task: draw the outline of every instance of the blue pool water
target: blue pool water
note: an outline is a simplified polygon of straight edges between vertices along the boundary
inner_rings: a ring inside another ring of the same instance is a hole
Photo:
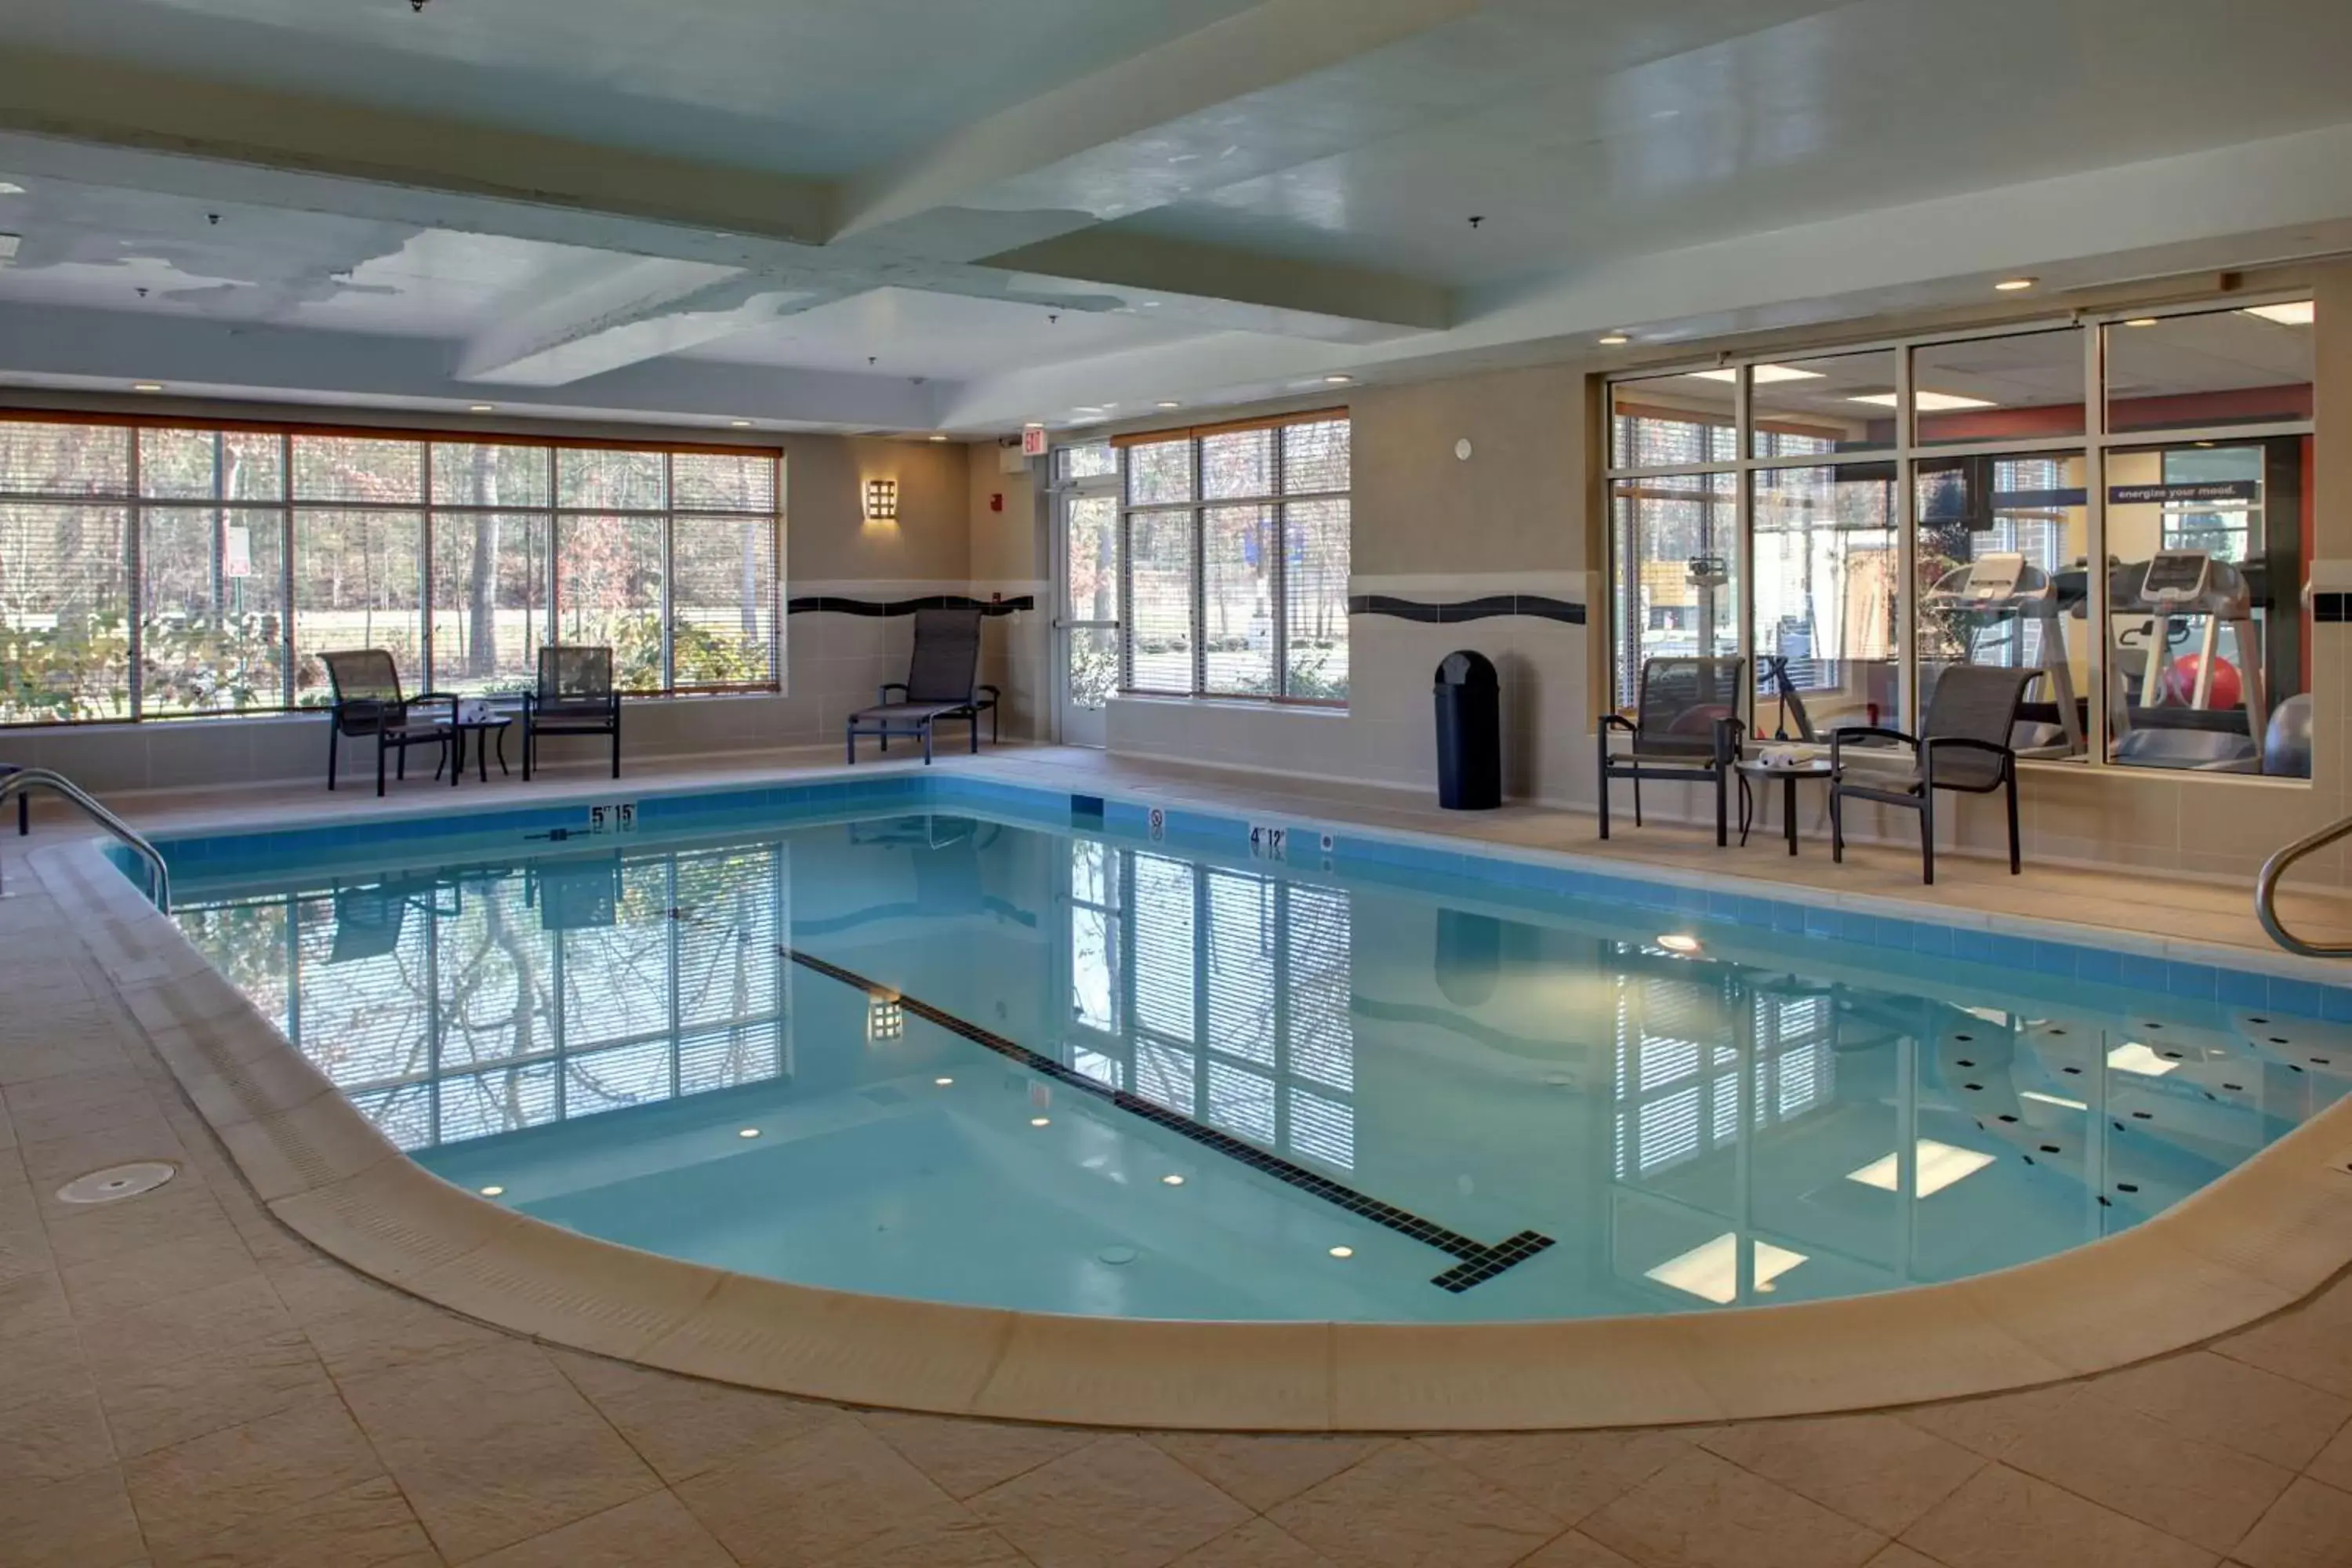
[[[2131,976],[2096,949],[2005,950],[1932,924],[1883,921],[1874,940],[1783,905],[1706,897],[1319,837],[1294,828],[1280,860],[1252,854],[1243,824],[1074,811],[1066,795],[958,797],[945,780],[671,802],[632,835],[591,838],[557,811],[170,845],[184,932],[393,1140],[441,1176],[555,1225],[716,1266],[825,1287],[1045,1311],[1182,1319],[1473,1321],[1669,1311],[1852,1295],[1981,1273],[2094,1240],[2163,1209],[2335,1100],[2352,1068],[2352,1025],[2326,1019],[2334,993],[2226,990],[2232,977],[2160,964]]]

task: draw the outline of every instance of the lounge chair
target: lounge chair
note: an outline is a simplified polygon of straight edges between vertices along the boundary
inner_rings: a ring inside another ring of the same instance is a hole
[[[882,686],[877,705],[849,715],[845,735],[848,762],[856,763],[855,742],[860,734],[877,736],[884,752],[892,735],[916,736],[922,741],[926,765],[932,762],[932,727],[941,719],[961,719],[969,722],[971,751],[977,752],[981,687],[976,680],[981,644],[981,610],[936,607],[917,610],[908,680]]]
[[[379,797],[385,794],[385,759],[388,752],[398,752],[397,778],[404,779],[406,749],[416,744],[435,744],[442,749],[435,778],[453,761],[457,696],[431,691],[404,698],[393,654],[381,648],[322,652],[320,656],[331,684],[329,788],[336,788],[340,740],[373,736],[376,742],[376,787]]]
[[[1843,800],[1850,796],[1918,812],[1924,883],[1935,881],[1935,790],[1985,794],[2005,787],[2011,874],[2021,873],[2016,754],[2010,742],[2025,691],[2042,670],[1973,665],[1946,666],[1937,680],[1917,737],[1887,727],[1843,727],[1832,731],[1831,800],[1833,858],[1843,860]],[[1910,747],[1915,762],[1908,773],[1863,773],[1863,782],[1847,782],[1843,753],[1847,742],[1868,739]]]
[[[1741,657],[1675,657],[1649,659],[1643,665],[1637,716],[1632,721],[1616,713],[1604,713],[1597,729],[1600,837],[1611,837],[1611,781],[1624,778],[1633,781],[1635,824],[1642,826],[1641,784],[1644,778],[1714,784],[1718,847],[1728,844],[1727,791],[1745,728],[1738,715],[1746,663]],[[1612,752],[1612,731],[1624,731],[1632,737],[1628,751]]]
[[[614,682],[612,648],[603,646],[544,645],[539,649],[537,689],[525,696],[523,710],[523,774],[528,783],[537,763],[538,742],[543,735],[610,735],[612,777],[618,779],[621,769],[621,699]]]

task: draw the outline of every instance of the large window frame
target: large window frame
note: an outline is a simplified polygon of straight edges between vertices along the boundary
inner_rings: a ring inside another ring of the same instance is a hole
[[[0,701],[0,728],[257,717],[314,710],[328,701],[323,679],[303,680],[302,660],[315,650],[302,634],[304,523],[415,525],[415,606],[398,605],[401,675],[413,690],[445,687],[434,639],[449,606],[436,604],[436,532],[496,518],[542,531],[530,564],[529,647],[563,640],[566,531],[604,523],[657,536],[657,602],[629,607],[638,617],[653,611],[658,646],[642,650],[637,664],[655,677],[624,688],[629,697],[667,697],[780,692],[785,688],[783,455],[774,447],[555,437],[541,435],[4,409],[0,426],[51,426],[123,432],[128,465],[124,481],[76,490],[16,490],[0,478],[0,509],[71,507],[122,515],[122,558],[105,566],[123,574],[127,666],[121,692],[50,710],[16,714]],[[152,589],[143,558],[151,521],[206,517],[219,532],[214,544],[215,588],[232,517],[251,540],[247,570],[265,569],[275,611],[263,616],[272,695],[209,706],[167,709],[148,668],[150,625],[167,614],[169,595]],[[731,526],[743,531],[742,581],[755,585],[737,607],[753,630],[734,639],[738,657],[765,668],[762,678],[698,679],[699,669],[728,663],[696,643],[681,651],[681,632],[698,632],[706,621],[680,601],[677,576],[679,533],[697,527]],[[212,496],[152,493],[141,467],[146,432],[189,432],[218,442],[234,436],[248,458],[258,448],[274,470],[260,499],[224,494],[217,467]],[[418,475],[415,495],[394,500],[304,492],[297,477],[303,441],[362,440],[415,447]],[[538,492],[525,501],[484,503],[439,500],[434,473],[436,455],[474,447],[541,454]],[[599,452],[660,458],[660,505],[566,505],[559,477],[564,453]],[[680,461],[702,458],[746,459],[765,467],[763,497],[725,505],[678,500]],[[491,694],[529,685],[528,679],[511,672],[483,686]]]
[[[1797,469],[1893,465],[1894,520],[1902,600],[1895,659],[1899,712],[1906,729],[1916,729],[1921,686],[1918,584],[1918,477],[1920,467],[1969,458],[2081,458],[2084,465],[2088,560],[2105,561],[2108,552],[2106,464],[2109,453],[2199,444],[2234,446],[2314,435],[2314,420],[2288,418],[2177,427],[2111,429],[2106,356],[2110,330],[2227,311],[2248,311],[2309,301],[2310,289],[2302,288],[2016,321],[1925,334],[1830,343],[1648,365],[1604,377],[1601,410],[1606,576],[1604,710],[1630,709],[1637,697],[1640,627],[1629,625],[1621,603],[1624,572],[1612,502],[1622,482],[1729,479],[1735,542],[1733,620],[1738,654],[1748,661],[1749,717],[1766,701],[1756,647],[1755,476]],[[2078,335],[2083,369],[2083,429],[2074,433],[1963,440],[1925,440],[1915,395],[1915,353],[1927,348],[2063,331]],[[1756,367],[1891,351],[1895,381],[1892,443],[1847,452],[1778,450],[1788,443],[1757,441]],[[1729,457],[1714,457],[1709,437],[1704,460],[1619,466],[1616,389],[1661,378],[1696,375],[1732,382]],[[2088,637],[2088,736],[2109,736],[2110,588],[2107,573],[2091,572],[2086,613],[2098,633]],[[2110,756],[2110,746],[2095,740],[2081,756],[2029,764],[2146,772]],[[2239,780],[2263,776],[2232,773],[2211,775]],[[2185,769],[2164,776],[2196,776]]]
[[[1339,488],[1291,489],[1288,481],[1290,428],[1336,424],[1347,427],[1350,449],[1353,427],[1349,409],[1331,408],[1223,424],[1141,432],[1110,438],[1107,467],[1098,455],[1076,465],[1069,454],[1102,451],[1099,445],[1059,448],[1052,481],[1060,505],[1073,495],[1115,494],[1119,510],[1118,660],[1116,684],[1118,695],[1344,709],[1348,704],[1346,674],[1335,681],[1301,665],[1302,649],[1327,649],[1336,642],[1344,673],[1349,638],[1303,638],[1294,618],[1302,606],[1294,575],[1292,509],[1323,509],[1325,522],[1337,509],[1347,544],[1352,545],[1352,454],[1348,458],[1347,483]],[[1255,511],[1268,531],[1276,566],[1266,574],[1265,690],[1238,689],[1215,678],[1209,647],[1212,518],[1218,513]],[[1187,679],[1180,684],[1139,681],[1136,643],[1150,630],[1138,623],[1136,579],[1138,531],[1170,521],[1185,528]],[[1207,442],[1267,432],[1264,489],[1207,496],[1203,463]],[[1137,500],[1130,456],[1137,447],[1185,445],[1189,475],[1182,498]]]

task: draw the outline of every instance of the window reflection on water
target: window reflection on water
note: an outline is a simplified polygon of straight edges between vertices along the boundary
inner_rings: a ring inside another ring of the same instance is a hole
[[[772,844],[688,853],[554,858],[512,867],[415,873],[181,909],[177,917],[191,940],[395,1144],[409,1151],[779,1078],[788,1070],[787,969],[775,946],[785,895],[786,849]]]
[[[943,1299],[1158,1316],[1307,1315],[1444,1319],[1680,1310],[1842,1296],[1985,1272],[2105,1236],[2179,1200],[2336,1099],[2352,1057],[2316,1045],[2319,1025],[2179,1005],[2147,1019],[2123,992],[2071,995],[1961,965],[1735,928],[1701,929],[1685,952],[1623,931],[1630,910],[1518,910],[1463,882],[1444,896],[937,814],[807,826],[755,843],[551,857],[501,866],[325,880],[261,896],[194,897],[178,916],[194,941],[396,1144],[415,1151],[751,1087],[761,1137],[739,1143],[733,1110],[710,1110],[719,1140],[645,1150],[615,1178],[605,1132],[451,1153],[561,1224],[660,1247],[685,1203],[721,1267],[765,1254],[746,1241],[871,1214],[898,1242],[861,1221],[790,1264],[837,1288],[912,1289],[930,1247],[964,1258]],[[1532,1228],[1555,1245],[1459,1298],[1431,1289],[1445,1255],[1111,1103],[1129,1094],[1433,1225],[1488,1243]],[[1088,1262],[1104,1240],[1175,1247],[1216,1292],[1145,1266],[1106,1297]],[[1108,1091],[1095,1097],[940,1026],[944,1013],[1063,1065]],[[712,1173],[738,1153],[766,1163],[757,1181]],[[1332,1244],[1355,1249],[1344,1286],[1329,1280]],[[607,1209],[601,1194],[635,1183],[643,1201]],[[828,974],[791,963],[781,943],[837,968]]]

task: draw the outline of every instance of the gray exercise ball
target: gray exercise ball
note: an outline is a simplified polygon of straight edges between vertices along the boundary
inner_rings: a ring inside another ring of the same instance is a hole
[[[2312,766],[2313,700],[2309,694],[2293,696],[2278,705],[2269,721],[2264,741],[2263,771],[2268,775],[2309,778]]]

